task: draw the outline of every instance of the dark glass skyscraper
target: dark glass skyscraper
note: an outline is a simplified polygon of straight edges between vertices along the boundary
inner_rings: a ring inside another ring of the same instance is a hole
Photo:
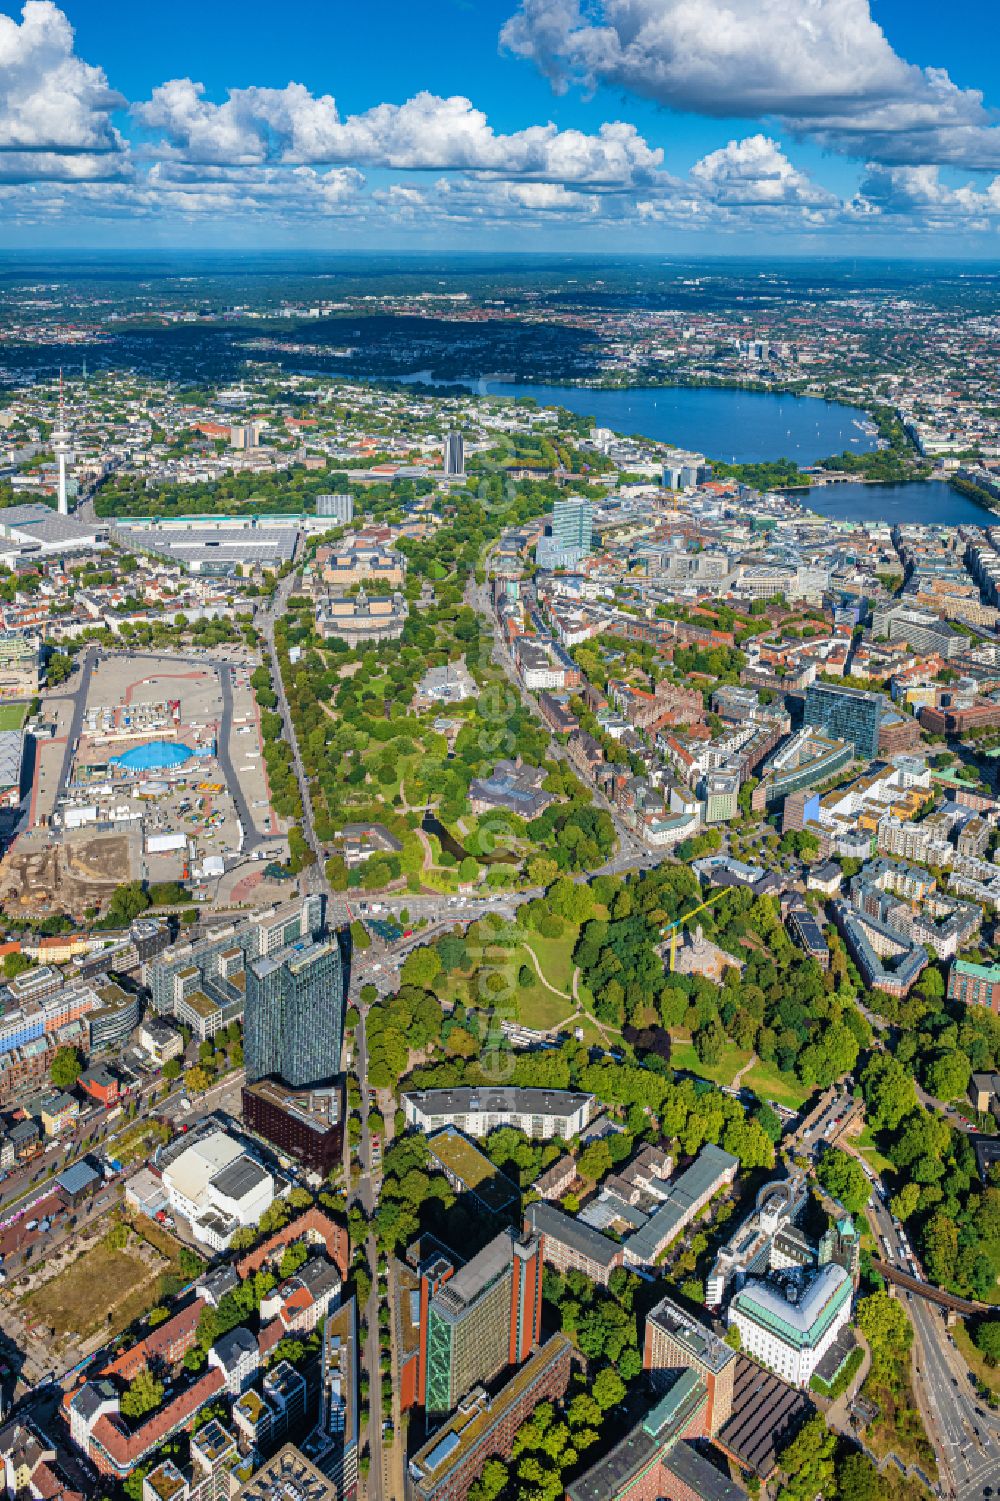
[[[443,472],[446,477],[463,477],[465,473],[464,438],[462,433],[458,431],[450,431],[445,441],[443,453]]]
[[[244,1044],[246,1074],[249,1084],[270,1076],[279,1077],[294,1088],[308,1088],[330,1079],[340,1072],[343,1022],[343,977],[340,951],[336,940],[293,943],[270,956],[253,961],[247,966]]]
[[[887,706],[884,696],[878,693],[815,682],[808,686],[805,697],[804,724],[819,729],[829,736],[852,744],[858,758],[874,760],[878,753],[880,721]]]

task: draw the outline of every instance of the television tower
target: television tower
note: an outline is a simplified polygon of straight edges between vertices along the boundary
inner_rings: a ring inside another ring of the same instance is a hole
[[[63,376],[60,369],[59,424],[53,436],[53,445],[58,464],[58,514],[68,517],[67,472],[67,463],[71,456],[70,435],[66,427],[64,401]]]

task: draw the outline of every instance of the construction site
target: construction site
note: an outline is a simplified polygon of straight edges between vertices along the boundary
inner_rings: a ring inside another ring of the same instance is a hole
[[[138,879],[154,886],[181,881],[200,902],[223,901],[235,883],[254,893],[267,882],[246,879],[245,863],[285,855],[284,830],[271,807],[256,703],[249,682],[250,665],[198,658],[94,653],[50,706],[43,700],[42,717],[50,732],[38,735],[29,804],[23,828],[0,864],[0,897],[9,909],[31,915],[58,910],[80,913],[104,906],[117,885]]]

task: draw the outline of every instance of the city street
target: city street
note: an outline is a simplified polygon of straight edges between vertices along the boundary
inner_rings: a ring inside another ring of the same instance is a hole
[[[332,897],[325,873],[325,855],[315,832],[311,795],[282,678],[280,664],[275,643],[274,628],[276,618],[284,612],[296,578],[294,571],[280,581],[272,599],[258,612],[257,623],[262,631],[266,642],[273,684],[285,728],[303,808],[303,834],[316,859],[303,872],[299,882],[303,891]],[[336,925],[336,903],[332,903],[329,912],[330,926]]]
[[[977,1399],[966,1367],[958,1355],[947,1331],[944,1311],[919,1296],[903,1291],[902,1295],[916,1334],[912,1367],[915,1386],[942,1471],[943,1494],[957,1501],[974,1501],[984,1495],[983,1486],[995,1485],[1000,1471],[1000,1415],[989,1410]],[[892,1218],[877,1191],[873,1195],[875,1209],[868,1212],[878,1237],[887,1243],[891,1262],[905,1268],[905,1256]]]
[[[303,833],[316,859],[303,873],[299,883],[304,891],[322,893],[327,899],[327,922],[332,927],[348,925],[354,916],[348,899],[331,891],[325,875],[325,855],[315,832],[310,792],[283,684],[274,637],[274,620],[284,609],[296,575],[291,574],[280,583],[268,608],[257,616],[267,644],[273,682],[286,729],[303,808]],[[370,1501],[382,1501],[385,1490],[382,1436],[381,1379],[379,1366],[378,1323],[379,1280],[377,1274],[377,1253],[374,1235],[369,1235],[365,1246],[372,1271],[372,1289],[367,1307],[361,1315],[367,1322],[369,1331],[362,1355],[362,1368],[369,1385],[368,1448],[371,1462],[366,1491]],[[374,1211],[377,1198],[372,1176],[371,1144],[368,1124],[367,1052],[363,1017],[357,1031],[357,1051],[355,1066],[362,1097],[362,1137],[360,1147],[361,1170],[357,1194],[367,1217]],[[355,996],[369,971],[361,956],[352,966],[351,992]]]

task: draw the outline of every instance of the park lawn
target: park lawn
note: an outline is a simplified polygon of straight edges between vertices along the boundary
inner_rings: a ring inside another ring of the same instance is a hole
[[[885,1174],[894,1174],[895,1170],[892,1163],[879,1151],[875,1143],[870,1128],[866,1125],[854,1142],[855,1148],[864,1159],[870,1168],[881,1176]]]
[[[588,1016],[580,1016],[573,1022],[573,1029],[579,1027],[583,1035],[582,1040],[586,1045],[595,1045],[603,1047],[607,1045],[607,1038],[599,1029],[596,1023]]]
[[[599,1021],[596,1016],[594,994],[582,979],[577,984],[578,1003],[586,1017],[579,1022],[585,1029],[585,1042],[595,1041],[604,1048],[621,1037],[621,1029],[613,1024]]]
[[[671,1042],[671,1068],[686,1071],[719,1085],[730,1085],[735,1075],[749,1060],[751,1053],[730,1042],[725,1045],[719,1063],[711,1066],[701,1063],[693,1044],[684,1034],[680,1034]]]
[[[991,1368],[973,1341],[965,1322],[958,1320],[952,1330],[956,1346],[975,1376],[996,1396],[1000,1397],[1000,1368]]]
[[[538,977],[525,941],[512,950],[512,960],[517,973],[523,965],[531,971],[532,983],[524,988],[517,984],[516,995],[518,1019],[522,1025],[539,1030],[546,1030],[561,1026],[577,1008],[567,986],[565,993],[568,998],[554,994]],[[538,958],[542,971],[549,983],[563,989],[553,977],[553,971],[560,973],[558,964],[546,950],[545,945],[562,943],[562,940],[538,940],[538,934],[529,934],[530,948]]]
[[[106,1327],[109,1335],[117,1333],[155,1304],[160,1274],[128,1251],[112,1250],[102,1242],[78,1258],[73,1264],[26,1297],[23,1306],[30,1316],[53,1328],[57,1334],[71,1334],[83,1339]]]
[[[449,1008],[455,1004],[459,997],[459,987],[462,981],[468,979],[468,972],[457,970],[441,971],[434,982],[433,987],[434,993],[439,1001]]]
[[[29,707],[29,703],[0,704],[0,731],[17,731],[21,730],[25,721]]]
[[[547,938],[536,932],[527,933],[524,940],[537,956],[542,972],[550,985],[570,996],[572,995],[572,978],[575,966],[572,955],[578,938],[579,930],[575,925],[568,926],[564,934],[556,939]]]
[[[524,1026],[538,1030],[546,1030],[560,1026],[578,1007],[572,998],[573,952],[578,930],[574,925],[557,939],[548,939],[534,932],[523,934],[517,929],[521,941],[505,952],[502,963],[498,954],[485,967],[509,975],[514,985],[512,996],[516,1004],[518,1020]],[[564,994],[559,996],[540,981],[528,951],[528,946],[537,958],[543,975],[550,985]],[[523,988],[515,980],[522,965],[531,972],[532,982]],[[469,978],[466,971],[462,978]]]
[[[574,1009],[573,1004],[558,997],[541,985],[536,976],[532,987],[517,988],[517,1003],[518,1021],[524,1026],[537,1030],[547,1030],[559,1026],[568,1019]]]
[[[782,1072],[776,1065],[764,1063],[759,1060],[741,1079],[741,1086],[750,1088],[760,1099],[771,1099],[791,1110],[799,1110],[814,1092],[813,1088],[801,1085],[793,1073]]]

